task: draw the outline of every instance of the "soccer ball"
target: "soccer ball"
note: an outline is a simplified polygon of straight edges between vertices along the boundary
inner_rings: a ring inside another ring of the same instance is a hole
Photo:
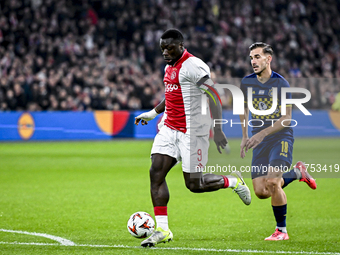
[[[132,214],[129,219],[127,224],[127,228],[130,234],[135,237],[138,238],[145,238],[152,234],[155,228],[155,223],[151,215],[145,212],[137,212],[133,214]]]

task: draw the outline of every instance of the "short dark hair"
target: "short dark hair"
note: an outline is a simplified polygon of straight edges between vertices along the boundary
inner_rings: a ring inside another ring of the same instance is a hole
[[[161,39],[166,39],[171,38],[180,42],[183,42],[183,38],[184,39],[182,34],[179,30],[175,29],[172,28],[167,30],[162,34]]]
[[[264,53],[269,53],[267,54],[273,55],[274,53],[272,48],[271,45],[261,42],[256,42],[252,44],[249,48],[250,52],[251,51],[257,48],[262,48]]]

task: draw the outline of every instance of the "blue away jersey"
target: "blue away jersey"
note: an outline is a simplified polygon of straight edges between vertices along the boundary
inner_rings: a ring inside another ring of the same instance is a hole
[[[270,78],[267,82],[263,83],[259,82],[257,78],[255,73],[254,73],[243,78],[241,82],[241,89],[245,97],[245,105],[247,105],[248,96],[247,95],[247,91],[248,87],[252,87],[253,91],[252,98],[253,107],[258,110],[266,110],[271,108],[273,103],[273,87],[276,87],[278,95],[277,96],[278,103],[275,112],[269,115],[256,115],[250,112],[251,118],[251,126],[260,126],[264,123],[262,127],[252,127],[252,133],[253,135],[268,127],[272,125],[272,120],[281,118],[281,87],[290,87],[288,81],[284,79],[284,77],[277,73],[273,71]],[[274,136],[283,135],[293,136],[293,131],[291,127],[286,127],[278,132],[265,138],[265,139],[269,139]],[[291,99],[291,93],[286,93],[286,98]]]

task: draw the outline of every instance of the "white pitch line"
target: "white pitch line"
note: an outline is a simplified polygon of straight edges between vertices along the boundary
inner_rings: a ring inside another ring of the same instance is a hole
[[[60,244],[54,243],[37,243],[33,242],[31,243],[15,242],[17,241],[13,242],[5,242],[1,241],[0,244],[9,245],[25,245],[40,246],[60,246]]]
[[[75,244],[75,243],[71,241],[60,237],[47,234],[42,233],[30,232],[24,231],[12,230],[0,229],[0,231],[5,232],[13,233],[24,234],[28,235],[44,237],[52,240],[56,241],[62,245],[67,246],[74,246]]]
[[[75,244],[74,247],[83,247],[106,248],[116,248],[135,249],[139,249],[162,250],[171,250],[194,251],[211,252],[234,253],[252,253],[252,254],[256,253],[279,254],[299,254],[322,255],[340,255],[340,253],[334,252],[317,252],[295,251],[282,251],[278,250],[278,251],[255,250],[251,250],[229,249],[222,249],[204,248],[200,248],[178,247],[163,247],[143,248],[140,246],[136,246],[114,245],[102,245],[80,244]],[[47,246],[58,246],[61,244],[51,243],[32,243],[10,242],[0,242],[0,244],[13,245],[24,245]]]

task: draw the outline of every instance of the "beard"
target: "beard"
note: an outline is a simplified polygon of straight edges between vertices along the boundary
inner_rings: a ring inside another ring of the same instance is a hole
[[[266,68],[265,67],[263,68],[259,71],[255,72],[255,71],[253,72],[257,75],[261,75],[262,73]]]

